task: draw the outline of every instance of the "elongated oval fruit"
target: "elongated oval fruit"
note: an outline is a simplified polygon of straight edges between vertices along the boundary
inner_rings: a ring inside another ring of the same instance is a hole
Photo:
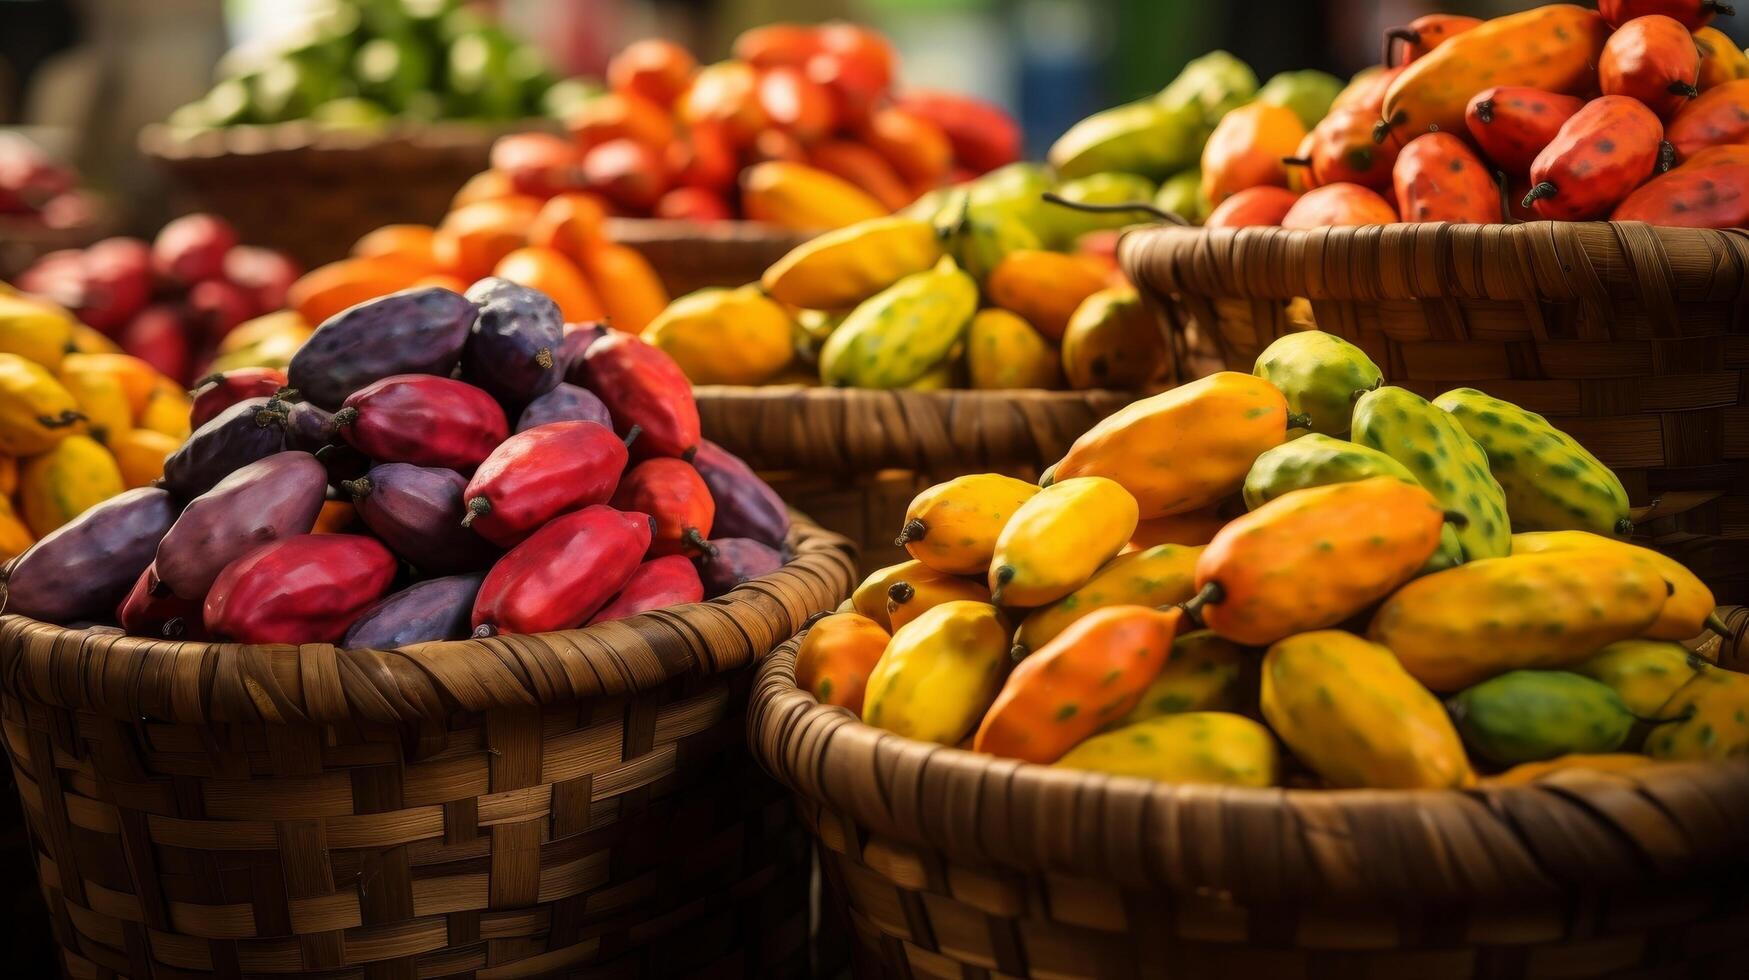
[[[43,366],[16,354],[0,352],[0,451],[11,456],[24,456],[45,452],[68,435],[87,431],[87,420],[70,392]]]
[[[1521,86],[1498,86],[1478,92],[1466,107],[1465,121],[1469,134],[1490,161],[1510,174],[1527,173],[1536,157],[1555,137],[1564,123],[1586,103],[1583,98]]]
[[[713,549],[709,542],[715,519],[715,503],[704,481],[689,462],[668,458],[642,461],[629,471],[613,493],[613,504],[618,508],[647,514],[656,522],[650,549],[652,556],[670,554],[707,555]]]
[[[621,588],[618,594],[588,620],[589,625],[625,618],[645,612],[675,605],[702,601],[704,597],[702,580],[692,562],[684,555],[666,555],[643,562]]]
[[[1309,431],[1329,436],[1341,436],[1349,431],[1353,402],[1362,393],[1379,387],[1383,372],[1359,347],[1336,335],[1317,330],[1289,332],[1271,343],[1258,355],[1252,373],[1281,389],[1291,413],[1304,415]]]
[[[1714,594],[1702,580],[1679,562],[1654,550],[1586,531],[1546,531],[1513,534],[1511,554],[1516,555],[1555,552],[1583,552],[1598,549],[1644,562],[1666,581],[1670,588],[1670,594],[1657,619],[1643,634],[1646,638],[1673,641],[1692,639],[1710,626],[1716,605]]]
[[[1385,386],[1361,396],[1354,406],[1352,435],[1356,443],[1386,453],[1406,467],[1446,510],[1463,515],[1454,530],[1466,559],[1501,557],[1510,552],[1510,527],[1506,494],[1490,469],[1487,454],[1466,429],[1443,410],[1414,393],[1395,386]]]
[[[340,481],[340,488],[350,495],[359,518],[399,556],[424,573],[442,575],[476,570],[490,565],[500,554],[500,549],[464,526],[467,479],[451,470],[403,463],[384,463],[371,468],[356,479]]]
[[[935,570],[921,565],[908,574],[894,580],[887,590],[887,619],[892,630],[896,631],[929,609],[948,601],[961,600],[991,602],[989,590],[980,582]]]
[[[48,534],[85,510],[125,489],[125,482],[115,457],[92,436],[69,435],[43,454],[24,460],[18,471],[18,512],[33,535],[41,536]]]
[[[349,395],[372,382],[395,375],[412,374],[448,375],[458,362],[478,311],[473,301],[442,287],[417,287],[373,299],[345,309],[324,321],[297,351],[287,367],[286,376],[303,397],[330,411],[338,409]]]
[[[483,572],[427,579],[382,598],[361,613],[348,630],[342,642],[348,648],[363,647],[393,649],[418,643],[463,639],[469,635],[471,608],[484,577]]]
[[[1465,689],[1450,699],[1449,707],[1461,737],[1478,756],[1504,767],[1577,753],[1594,754],[1612,752],[1624,745],[1635,719],[1618,695],[1608,686],[1590,678],[1562,671],[1514,670]]]
[[[1662,118],[1668,119],[1690,100],[1699,95],[1700,53],[1691,31],[1673,18],[1658,13],[1635,18],[1619,26],[1606,42],[1598,67],[1600,89],[1604,94],[1630,97],[1642,103]]]
[[[500,547],[512,547],[556,515],[610,500],[624,472],[628,457],[626,445],[608,428],[594,422],[553,422],[511,436],[490,452],[468,482],[464,496],[467,512],[461,523]]]
[[[1679,110],[1666,127],[1665,135],[1685,164],[1692,162],[1695,155],[1710,147],[1741,144],[1749,141],[1749,78],[1727,82],[1704,92]]]
[[[1393,186],[1402,219],[1415,222],[1444,221],[1456,223],[1486,224],[1496,222],[1500,215],[1499,190],[1492,173],[1459,136],[1444,132],[1424,134],[1411,141],[1399,155],[1393,167]]]
[[[1572,754],[1541,762],[1524,763],[1499,774],[1480,780],[1483,786],[1505,786],[1528,785],[1575,770],[1598,773],[1614,773],[1634,770],[1655,764],[1655,760],[1638,753],[1619,752],[1598,754]]]
[[[796,683],[799,688],[812,694],[823,704],[837,705],[861,715],[868,678],[884,653],[891,638],[888,632],[872,620],[853,612],[844,612],[823,617],[809,629],[798,650],[796,658]]]
[[[226,408],[248,398],[271,397],[288,385],[287,373],[276,368],[248,367],[212,374],[197,381],[193,390],[189,424],[193,428],[199,428]]]
[[[201,599],[185,599],[177,596],[159,580],[155,568],[149,564],[115,612],[115,621],[131,635],[168,639],[203,639],[205,635]]]
[[[508,423],[501,407],[487,392],[461,381],[425,375],[398,375],[376,381],[350,395],[334,418],[345,441],[375,460],[460,469],[473,468],[485,460],[508,436]]]
[[[1231,522],[1217,534],[1198,559],[1196,574],[1198,597],[1190,606],[1210,629],[1236,642],[1260,647],[1297,633],[1334,626],[1394,591],[1422,567],[1438,545],[1446,513],[1427,491],[1392,477],[1375,477],[1359,481],[1311,488],[1288,493]]]
[[[1726,228],[1749,226],[1749,145],[1710,146],[1700,150],[1678,167],[1653,178],[1628,195],[1610,216],[1615,221],[1642,221],[1652,224],[1683,227]],[[1749,127],[1745,127],[1744,137],[1749,140]],[[1742,110],[1749,115],[1749,104]]]
[[[998,474],[974,474],[955,478],[928,488],[915,497],[906,511],[904,524],[895,543],[903,546],[913,558],[940,572],[956,575],[980,574],[988,569],[1000,532],[1019,507],[1041,491],[1036,485]]]
[[[634,336],[615,331],[588,346],[583,360],[590,387],[608,408],[618,433],[624,438],[635,425],[641,433],[633,449],[637,457],[672,456],[688,459],[695,453],[700,439],[700,421],[691,386],[682,370],[667,355]]]
[[[640,334],[643,339],[673,358],[693,384],[756,385],[764,383],[789,364],[794,355],[794,325],[788,311],[753,284],[734,289],[707,288],[679,297],[667,306]]]
[[[282,401],[252,397],[227,408],[194,432],[183,445],[165,459],[162,486],[180,499],[190,499],[208,491],[227,475],[245,465],[284,450],[288,406]]]
[[[1119,483],[1102,477],[1082,477],[1057,481],[1019,505],[997,538],[987,576],[993,601],[1002,606],[1033,607],[1051,603],[1077,589],[1128,543],[1137,523],[1135,500]]]
[[[245,552],[269,541],[310,532],[323,503],[327,486],[327,472],[313,456],[303,452],[280,452],[237,469],[208,491],[190,502],[157,547],[155,563],[158,579],[176,595],[187,600],[202,599],[222,569]]]
[[[203,609],[206,628],[215,636],[244,643],[332,643],[342,639],[353,622],[390,587],[398,567],[393,555],[377,540],[359,535],[305,534],[282,538],[253,548],[223,568],[206,596]]]
[[[649,546],[653,523],[647,515],[621,512],[605,505],[594,505],[553,519],[506,554],[490,570],[476,598],[472,616],[474,635],[483,637],[503,632],[532,634],[574,628],[586,622],[622,588],[636,570]]]
[[[314,453],[335,443],[338,438],[338,427],[334,420],[333,414],[311,402],[299,401],[289,405],[286,416],[286,447],[291,449]]]
[[[1161,716],[1132,723],[1092,737],[1071,749],[1053,764],[1058,768],[1136,777],[1180,784],[1208,784],[1257,787],[1273,786],[1279,778],[1279,759],[1274,738],[1265,726],[1235,713],[1201,711]]]
[[[749,538],[720,537],[708,540],[709,549],[694,559],[704,586],[706,598],[714,599],[750,581],[778,570],[784,565],[783,553],[759,541]]]
[[[461,355],[463,375],[503,402],[524,405],[555,387],[562,379],[564,369],[557,357],[563,334],[563,318],[556,303],[544,293],[502,278],[490,277],[472,284],[465,296],[479,311]]]
[[[1611,27],[1620,28],[1636,18],[1656,14],[1674,18],[1687,30],[1693,31],[1705,26],[1718,14],[1730,15],[1734,12],[1731,6],[1718,0],[1599,0],[1598,10]]]
[[[96,505],[39,540],[9,565],[5,583],[5,611],[50,623],[108,619],[150,563],[162,538],[176,520],[176,508],[170,495],[163,489],[149,487],[129,490]]]
[[[1007,658],[1007,635],[996,609],[987,603],[955,600],[933,608],[894,634],[867,680],[861,717],[868,724],[909,738],[949,745],[959,742],[976,724],[998,692]]]
[[[941,238],[930,222],[897,215],[865,221],[823,234],[793,249],[764,272],[760,283],[773,299],[799,308],[834,309],[853,306],[907,276],[931,268],[943,256]]]
[[[1646,739],[1645,752],[1657,760],[1721,760],[1749,755],[1749,676],[1703,663],[1696,664],[1697,673],[1683,685],[1664,707],[1661,717],[1669,720],[1655,726]]]
[[[606,407],[596,395],[586,389],[567,383],[560,383],[550,391],[536,398],[526,406],[517,420],[515,429],[518,433],[553,422],[572,421],[591,421],[613,429],[612,418]]]
[[[784,546],[790,526],[789,511],[781,497],[740,458],[708,440],[701,440],[691,463],[704,481],[716,507],[713,532],[722,537],[748,537],[776,549]]]
[[[1468,785],[1475,780],[1457,733],[1441,703],[1401,667],[1391,649],[1339,630],[1320,630],[1296,635],[1272,644],[1263,661],[1259,704],[1264,718],[1300,760],[1337,788],[1454,788]]]
[[[1132,287],[1123,286],[1102,290],[1085,299],[1076,309],[1061,339],[1063,372],[1071,387],[1079,389],[1099,388],[1116,389],[1140,388],[1154,380],[1167,365],[1169,356],[1158,318]]]
[[[1031,610],[1016,632],[1013,653],[1018,660],[1053,639],[1070,625],[1097,609],[1115,605],[1163,606],[1185,602],[1195,594],[1195,566],[1204,548],[1165,544],[1118,555],[1103,566],[1079,588],[1050,604]]]
[[[978,286],[973,277],[958,268],[951,258],[943,258],[934,268],[905,277],[856,307],[828,338],[819,355],[821,381],[827,385],[888,389],[902,387],[916,380],[941,361],[963,335],[978,306]]]
[[[1605,684],[1619,696],[1629,712],[1640,718],[1662,718],[1664,706],[1697,672],[1694,653],[1676,642],[1655,640],[1631,639],[1609,644],[1591,656],[1568,668],[1573,672]]]
[[[1661,121],[1652,111],[1634,98],[1605,95],[1588,103],[1564,123],[1554,140],[1539,153],[1530,170],[1531,188],[1522,203],[1542,218],[1576,221],[1602,217],[1654,174],[1669,168]]]
[[[1160,672],[1144,691],[1136,705],[1120,723],[1128,725],[1165,715],[1189,712],[1246,710],[1247,703],[1254,703],[1257,681],[1256,654],[1208,630],[1200,630],[1180,635],[1174,642],[1170,656]]]
[[[1560,668],[1578,663],[1608,644],[1641,635],[1659,616],[1670,588],[1651,566],[1631,557],[1598,551],[1577,562],[1572,554],[1530,554],[1476,561],[1413,581],[1393,594],[1375,613],[1367,635],[1392,650],[1408,672],[1434,691],[1456,691],[1507,671],[1523,668]]]

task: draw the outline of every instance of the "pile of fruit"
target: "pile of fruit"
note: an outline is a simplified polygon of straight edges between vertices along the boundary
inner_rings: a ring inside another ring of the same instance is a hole
[[[894,96],[897,58],[886,38],[867,28],[842,22],[815,26],[776,24],[748,31],[735,40],[732,59],[700,67],[683,47],[657,38],[631,44],[608,64],[610,91],[585,101],[566,120],[572,139],[537,133],[506,138],[493,153],[493,167],[523,193],[540,195],[573,189],[598,193],[615,215],[708,221],[743,218],[806,231],[834,228],[901,208],[928,190],[980,174],[1019,158],[1021,134],[1003,111],[973,98],[912,89]]]
[[[265,643],[334,642],[384,648],[435,640],[568,629],[717,595],[782,565],[789,518],[781,500],[738,459],[700,438],[698,414],[684,378],[669,359],[633,336],[594,325],[566,328],[551,298],[507,280],[487,277],[460,294],[435,286],[415,288],[348,308],[320,325],[283,372],[258,368],[226,373],[201,386],[184,421],[193,433],[163,460],[161,479],[100,502],[41,539],[8,568],[7,611],[72,626],[115,623],[133,635]]]
[[[19,293],[0,283],[0,561],[9,560],[97,504],[128,489],[147,486],[161,474],[164,460],[189,434],[189,399],[179,382],[161,374],[144,360],[125,354],[98,330],[77,322],[69,312],[41,298]]]
[[[90,196],[77,188],[77,175],[70,169],[53,160],[37,144],[17,133],[0,131],[0,219],[33,222],[50,229],[71,229],[89,224],[94,218],[95,206]]]
[[[397,118],[421,121],[443,119],[516,120],[539,115],[560,116],[595,88],[581,81],[555,83],[545,58],[536,47],[516,40],[474,6],[455,0],[322,0],[294,33],[269,45],[235,49],[220,63],[220,80],[206,96],[175,111],[167,121],[176,130],[196,130],[245,124],[269,124],[305,119],[324,125],[350,128],[376,126]]]
[[[1468,387],[1428,399],[1389,385],[1362,351],[1331,335],[1313,331],[1286,335],[1263,352],[1252,375],[1224,372],[1137,402],[1095,426],[1036,485],[994,474],[959,477],[915,498],[898,538],[913,560],[873,573],[841,611],[814,624],[798,652],[797,683],[820,699],[903,736],[1059,767],[1187,782],[1401,788],[1462,787],[1487,778],[1519,783],[1562,768],[1626,768],[1664,759],[1712,759],[1749,754],[1749,677],[1712,666],[1680,644],[1718,626],[1711,591],[1678,562],[1623,540],[1632,531],[1624,489],[1611,470],[1540,416]]]
[[[274,250],[238,244],[236,232],[222,218],[196,213],[168,222],[151,243],[123,236],[100,241],[82,250],[72,249],[46,254],[17,278],[18,288],[58,304],[160,372],[186,385],[207,370],[232,332],[247,320],[282,308],[299,268],[288,258]]]
[[[1730,227],[1749,224],[1749,199],[1738,193],[1749,173],[1749,56],[1723,33],[1706,25],[1722,7],[1702,0],[1603,0],[1597,10],[1557,3],[1484,21],[1460,15],[1431,14],[1387,35],[1390,64],[1366,69],[1330,100],[1257,97],[1238,105],[1244,85],[1230,85],[1234,99],[1202,146],[1199,172],[1180,171],[1159,192],[1157,205],[1210,228],[1273,225],[1292,228],[1432,221],[1483,223],[1524,220],[1637,220],[1663,225]],[[1078,124],[1052,148],[1051,159],[1065,175],[1092,168],[1155,176],[1183,164],[1195,125],[1156,100],[1108,110]]]

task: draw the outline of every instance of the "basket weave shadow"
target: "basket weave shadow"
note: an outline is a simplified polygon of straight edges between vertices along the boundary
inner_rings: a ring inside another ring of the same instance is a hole
[[[856,542],[865,572],[904,559],[904,551],[893,544],[912,497],[929,484],[967,474],[995,471],[1031,480],[1062,456],[1077,436],[1137,396],[1131,393],[1107,391],[977,390],[901,391],[791,386],[700,386],[695,388],[704,434],[759,469],[789,502]]]
[[[77,978],[323,977],[328,978],[806,975],[808,863],[806,842],[780,789],[761,777],[744,752],[744,700],[755,660],[850,590],[852,560],[845,540],[798,519],[791,564],[718,599],[570,632],[413,646],[399,651],[165,642],[73,631],[10,615],[0,619],[0,723],[34,840],[39,877],[68,973]]]
[[[1125,236],[1119,258],[1129,277],[1155,300],[1180,343],[1246,372],[1263,346],[1298,327],[1289,300],[1307,298],[1318,326],[1358,344],[1381,366],[1387,380],[1428,396],[1459,386],[1474,386],[1542,414],[1578,439],[1622,476],[1645,538],[1695,568],[1723,601],[1749,602],[1749,234],[1607,222],[1536,222],[1513,225],[1402,224],[1298,230],[1259,228],[1210,230],[1152,227]]]
[[[389,223],[435,224],[444,216],[456,191],[471,177],[488,168],[490,146],[499,135],[536,128],[557,129],[551,122],[531,120],[504,124],[449,122],[392,125],[384,131],[361,132],[325,129],[304,121],[264,126],[239,126],[185,134],[164,125],[147,126],[140,134],[141,151],[167,169],[176,183],[175,211],[211,211],[231,221],[243,242],[280,249],[310,268],[343,257],[361,235]]]
[[[758,281],[767,267],[813,236],[753,222],[731,221],[708,223],[674,220],[626,218],[609,218],[604,229],[610,239],[634,247],[649,260],[673,297],[707,287],[735,287]]]
[[[1453,791],[1266,790],[1171,784],[1058,770],[913,741],[863,725],[843,708],[821,706],[794,684],[796,638],[777,650],[760,671],[750,706],[750,745],[762,765],[794,791],[801,816],[815,836],[832,907],[848,914],[860,977],[953,977],[1417,978],[1421,980],[1519,980],[1534,977],[1741,977],[1749,944],[1749,759],[1717,764],[1670,763],[1622,773],[1570,771],[1533,785]],[[1735,610],[1734,663],[1749,655],[1749,614]]]

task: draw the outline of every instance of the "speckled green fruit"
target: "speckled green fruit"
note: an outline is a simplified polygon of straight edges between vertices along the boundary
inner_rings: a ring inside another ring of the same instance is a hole
[[[1352,441],[1386,453],[1404,465],[1445,508],[1463,516],[1456,532],[1466,560],[1500,557],[1510,554],[1510,527],[1504,493],[1492,475],[1481,447],[1446,413],[1418,395],[1398,387],[1385,386],[1363,394],[1355,404],[1352,422]]]
[[[1656,726],[1646,740],[1645,752],[1654,758],[1676,760],[1719,760],[1749,755],[1749,676],[1703,663],[1692,678],[1683,685],[1664,707],[1661,716],[1676,719]]]
[[[1355,401],[1363,392],[1375,389],[1382,383],[1382,371],[1360,348],[1341,338],[1322,331],[1308,330],[1284,335],[1273,342],[1259,354],[1254,366],[1254,374],[1269,381],[1282,391],[1290,406],[1290,412],[1304,414],[1310,419],[1310,431],[1340,437],[1349,431]]]
[[[1544,417],[1472,388],[1458,388],[1439,395],[1434,404],[1451,414],[1484,450],[1492,473],[1504,491],[1514,531],[1584,530],[1624,538],[1632,533],[1627,494],[1618,477],[1578,442],[1549,423]]]
[[[831,334],[821,348],[819,363],[822,382],[829,386],[892,389],[908,386],[939,365],[963,336],[978,304],[978,284],[949,258],[944,258],[935,268],[906,277],[857,306]]]
[[[999,204],[980,203],[975,197],[968,199],[968,203],[959,214],[945,213],[937,221],[937,226],[960,267],[981,283],[1004,257],[1014,251],[1042,249],[1043,245],[1039,235],[1020,217],[1010,209]]]
[[[1663,718],[1663,708],[1680,688],[1696,674],[1696,668],[1691,665],[1691,652],[1680,644],[1668,641],[1633,639],[1610,644],[1586,660],[1567,669],[1607,685],[1619,695],[1630,712],[1642,718]]]
[[[1263,725],[1239,715],[1220,712],[1189,712],[1158,717],[1125,726],[1083,741],[1054,763],[1056,767],[1175,782],[1265,787],[1277,782],[1278,752],[1274,739]]]
[[[1461,737],[1477,755],[1503,766],[1550,759],[1572,753],[1596,754],[1614,752],[1626,741],[1635,719],[1616,692],[1607,685],[1587,677],[1563,671],[1515,670],[1467,688],[1450,699],[1449,707]]]
[[[1118,724],[1129,725],[1164,715],[1203,711],[1239,711],[1243,706],[1243,690],[1246,685],[1247,664],[1243,648],[1207,629],[1182,635],[1176,639],[1166,665],[1146,690],[1135,708]],[[1252,669],[1250,680],[1255,684],[1255,673]],[[1259,656],[1253,655],[1253,667]]]
[[[1056,194],[1068,201],[1093,204],[1137,204],[1150,206],[1158,188],[1153,181],[1133,173],[1105,172],[1067,181],[1058,186]],[[1088,212],[1054,204],[1046,214],[1050,232],[1045,236],[1047,246],[1060,249],[1068,249],[1084,234],[1097,230],[1121,228],[1129,225],[1155,221],[1148,211]]]

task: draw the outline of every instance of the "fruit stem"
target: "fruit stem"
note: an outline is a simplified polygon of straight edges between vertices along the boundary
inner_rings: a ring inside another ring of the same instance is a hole
[[[1203,624],[1201,613],[1202,608],[1207,605],[1221,603],[1225,598],[1225,588],[1217,581],[1210,581],[1197,594],[1180,606],[1186,618],[1200,628]]]
[[[1729,4],[1721,2],[1718,0],[1702,0],[1702,9],[1723,16],[1734,16],[1734,7]]]
[[[625,446],[629,449],[643,432],[641,426],[633,424],[627,431],[622,440]]]
[[[1016,642],[1011,647],[1010,652],[1011,660],[1016,663],[1020,662],[1026,658],[1030,652],[1029,648],[1023,644]]]
[[[471,634],[471,638],[480,639],[489,638],[497,635],[498,629],[493,625],[489,623],[484,623],[474,629]]]
[[[899,534],[894,541],[895,546],[902,547],[912,541],[921,541],[925,539],[926,533],[926,525],[919,519],[912,519],[904,524]]]
[[[1475,111],[1478,120],[1485,124],[1493,122],[1493,115],[1494,103],[1492,99],[1479,101],[1475,105]]]
[[[1715,609],[1707,614],[1704,623],[1705,628],[1723,638],[1729,638],[1731,631],[1730,627]]]
[[[477,518],[491,514],[493,509],[492,505],[489,499],[481,494],[467,500],[466,513],[461,521],[462,527],[470,527]]]
[[[1312,425],[1312,420],[1310,416],[1304,413],[1289,413],[1286,418],[1287,428],[1290,431],[1297,428],[1304,428],[1309,429]]]
[[[1630,537],[1634,532],[1636,527],[1633,521],[1625,517],[1619,519],[1615,522],[1614,529],[1616,535],[1623,537]]]
[[[917,590],[908,582],[900,581],[892,584],[888,590],[888,597],[891,602],[901,605],[910,602],[915,596]]]
[[[1676,149],[1670,140],[1661,140],[1655,170],[1659,174],[1666,173],[1675,166],[1676,158]]]
[[[70,426],[86,420],[87,416],[82,413],[71,410],[65,410],[58,416],[38,416],[36,421],[45,428],[60,428]]]
[[[1676,81],[1669,84],[1667,91],[1671,94],[1683,96],[1689,98],[1696,98],[1699,94],[1699,90],[1695,85],[1687,82],[1680,81]]]
[[[1413,45],[1419,43],[1421,39],[1419,32],[1406,27],[1398,27],[1385,30],[1383,40],[1380,62],[1388,69],[1397,67],[1394,57],[1396,50],[1394,42],[1399,40],[1403,41],[1408,45]]]
[[[681,537],[682,544],[696,550],[702,555],[713,559],[719,556],[718,548],[706,539],[696,527],[686,527]]]
[[[1522,201],[1522,207],[1530,208],[1535,201],[1556,195],[1558,191],[1556,185],[1548,181],[1541,181],[1531,188]]]
[[[1381,120],[1373,128],[1372,137],[1375,144],[1382,144],[1391,134],[1392,130],[1406,121],[1406,113],[1400,111],[1389,120]]]
[[[1458,528],[1464,528],[1469,525],[1470,519],[1466,515],[1459,511],[1453,510],[1448,510],[1444,511],[1444,521]]]
[[[1016,573],[1014,567],[1007,565],[996,568],[996,588],[992,591],[991,600],[993,604],[1000,604],[1002,591],[1007,584],[1012,581]]]
[[[1100,203],[1073,201],[1062,197],[1054,192],[1045,192],[1041,198],[1047,202],[1075,210],[1093,213],[1118,213],[1136,211],[1148,213],[1169,224],[1185,226],[1190,223],[1178,214],[1159,208],[1148,202]]]
[[[536,364],[544,370],[550,369],[554,366],[555,362],[551,349],[543,346],[536,352],[535,359]]]
[[[1286,166],[1303,167],[1310,167],[1312,163],[1311,159],[1306,157],[1300,157],[1288,156],[1281,158],[1281,163]]]
[[[338,428],[354,424],[359,414],[357,407],[346,406],[335,412],[331,419]]]
[[[341,489],[347,492],[356,500],[360,500],[369,496],[374,491],[374,484],[366,475],[353,480],[342,480],[339,485]]]

